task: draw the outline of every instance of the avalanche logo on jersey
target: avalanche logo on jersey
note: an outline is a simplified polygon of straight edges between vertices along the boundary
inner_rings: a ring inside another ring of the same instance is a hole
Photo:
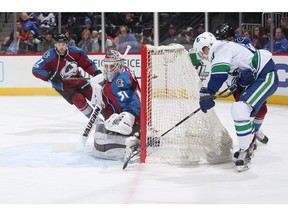
[[[124,85],[124,81],[121,79],[117,79],[116,82],[117,87],[123,87]]]

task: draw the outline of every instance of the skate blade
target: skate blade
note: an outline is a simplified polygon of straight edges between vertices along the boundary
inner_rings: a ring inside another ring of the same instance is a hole
[[[269,140],[267,139],[269,138],[264,139],[266,138],[262,139],[256,137],[257,141],[263,144],[267,144]]]
[[[246,164],[247,165],[242,165],[236,166],[237,171],[240,172],[246,171],[250,169],[250,167]]]

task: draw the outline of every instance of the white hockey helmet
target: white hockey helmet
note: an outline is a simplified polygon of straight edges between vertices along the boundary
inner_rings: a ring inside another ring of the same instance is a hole
[[[110,82],[121,72],[124,62],[124,60],[119,52],[114,50],[110,50],[105,56],[103,63],[104,68],[103,73],[104,78]]]
[[[211,48],[213,44],[216,40],[215,36],[211,33],[209,32],[205,32],[197,36],[194,43],[193,48],[198,57],[201,59],[205,56],[203,48],[206,47],[210,49]]]

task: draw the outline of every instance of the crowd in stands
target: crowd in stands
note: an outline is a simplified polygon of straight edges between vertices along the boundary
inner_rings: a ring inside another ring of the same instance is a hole
[[[265,28],[263,26],[259,25],[254,26],[251,32],[250,31],[246,31],[244,30],[243,36],[244,36],[248,37],[251,41],[251,43],[255,48],[260,49],[265,49],[270,51],[274,53],[284,53],[288,52],[288,17],[282,17],[280,21],[280,26],[276,26],[271,22],[271,18],[267,18],[267,24]],[[273,39],[271,44],[271,42],[271,28],[273,32]],[[272,43],[273,48],[272,50],[271,45]]]
[[[2,53],[11,54],[24,54],[28,53],[37,54],[42,54],[47,50],[54,47],[54,35],[58,34],[57,21],[57,14],[49,13],[45,12],[41,13],[32,13],[22,12],[16,23],[16,32],[13,32],[3,40],[1,49]],[[154,44],[153,35],[153,13],[126,13],[105,13],[105,29],[106,33],[104,36],[106,50],[113,49],[123,53],[128,45],[132,47],[130,52],[140,52],[141,44]],[[101,52],[101,42],[102,38],[101,25],[101,19],[97,19],[93,13],[77,13],[77,17],[75,13],[61,13],[61,31],[66,34],[69,41],[69,45],[78,47],[89,53]],[[248,30],[242,29],[242,36],[248,37],[254,47],[271,50],[270,31],[272,25],[273,33],[273,52],[278,53],[288,52],[288,17],[281,17],[280,26],[274,26],[272,22],[268,18],[266,27],[255,25],[252,30]],[[180,43],[188,50],[192,48],[195,38],[200,34],[205,31],[205,27],[202,23],[195,26],[188,26],[178,30],[173,23],[166,26],[167,31],[163,41],[160,41],[160,45],[167,45],[173,43]],[[235,35],[239,34],[239,28]]]

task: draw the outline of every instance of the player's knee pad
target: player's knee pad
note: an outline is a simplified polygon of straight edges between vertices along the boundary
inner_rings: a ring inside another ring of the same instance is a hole
[[[250,120],[250,116],[252,109],[252,107],[248,104],[242,101],[238,101],[233,103],[232,106],[231,112],[233,120],[236,121]]]
[[[131,114],[127,112],[123,112],[120,114],[115,114],[115,113],[109,117],[110,118],[105,121],[105,128],[108,130],[119,133],[124,135],[128,135],[132,133],[133,127],[135,121],[135,117]]]

